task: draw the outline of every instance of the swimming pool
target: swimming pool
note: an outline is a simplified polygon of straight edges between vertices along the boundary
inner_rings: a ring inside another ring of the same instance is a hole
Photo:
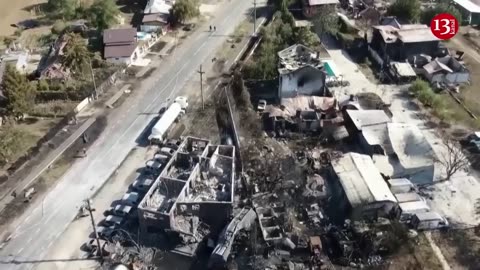
[[[328,60],[324,60],[324,68],[326,72],[329,77],[336,77],[340,75],[336,66],[333,62],[334,61]]]

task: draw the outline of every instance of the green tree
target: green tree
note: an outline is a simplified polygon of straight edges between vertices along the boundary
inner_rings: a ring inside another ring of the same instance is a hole
[[[316,45],[320,42],[319,37],[308,28],[304,27],[300,27],[295,30],[294,34],[296,42],[304,45],[310,47],[312,47]]]
[[[11,161],[22,148],[22,145],[25,139],[26,134],[20,130],[14,127],[14,126],[11,122],[0,128],[0,164],[5,164]]]
[[[66,34],[66,44],[64,48],[63,53],[61,60],[62,65],[67,68],[71,70],[75,73],[83,74],[88,67],[90,60],[90,53],[84,40],[80,35],[72,33]]]
[[[96,0],[88,10],[90,24],[95,27],[100,31],[107,29],[116,23],[117,23],[120,11],[114,0]]]
[[[75,18],[76,9],[77,5],[77,0],[48,0],[47,4],[47,8],[50,13],[57,16],[67,20]]]
[[[453,15],[458,21],[460,24],[463,20],[461,12],[455,7],[447,3],[440,3],[442,4],[438,4],[432,8],[427,9],[422,12],[421,15],[421,22],[425,24],[430,24],[431,21],[435,15],[442,13],[449,13]]]
[[[335,13],[335,8],[325,7],[326,8],[319,9],[318,12],[313,20],[314,28],[317,34],[321,35],[326,33],[335,34],[338,30],[339,26],[338,23],[338,17],[336,11]]]
[[[6,70],[3,80],[3,92],[7,100],[7,111],[12,115],[17,116],[21,116],[29,112],[33,106],[35,101],[36,91],[35,86],[29,81],[25,75],[18,72],[14,67],[9,65]]]
[[[410,22],[414,22],[418,21],[420,14],[421,10],[421,6],[419,1],[417,0],[396,0],[388,9],[387,13],[391,16],[394,16],[400,19],[402,19]]]
[[[184,23],[187,21],[200,15],[200,11],[199,8],[200,4],[198,0],[179,0],[175,2],[175,3],[172,7],[171,11],[171,16],[174,24],[180,23]]]

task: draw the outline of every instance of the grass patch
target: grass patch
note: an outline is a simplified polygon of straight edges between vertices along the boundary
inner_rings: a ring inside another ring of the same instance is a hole
[[[77,106],[77,102],[70,102],[62,101],[56,100],[58,101],[51,101],[46,103],[42,103],[36,104],[32,110],[31,115],[38,117],[53,117],[53,118],[66,116],[69,113]]]

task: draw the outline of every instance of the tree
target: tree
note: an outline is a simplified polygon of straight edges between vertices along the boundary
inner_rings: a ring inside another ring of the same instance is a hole
[[[96,0],[88,10],[89,17],[91,25],[97,28],[97,30],[102,31],[109,28],[118,21],[118,17],[120,13],[118,6],[115,4],[114,0]]]
[[[179,0],[175,2],[176,3],[172,6],[171,13],[172,19],[174,24],[179,23],[185,23],[186,21],[196,17],[200,15],[199,5],[200,7],[200,5],[198,0]]]
[[[455,7],[447,3],[440,3],[442,4],[438,4],[431,8],[424,10],[421,14],[421,22],[425,24],[430,24],[430,23],[434,16],[438,14],[445,13],[449,13],[453,15],[458,21],[460,23],[461,23],[463,19],[460,11]]]
[[[419,18],[419,17],[421,10],[421,6],[419,1],[417,0],[396,0],[388,9],[387,14],[388,12],[388,15],[397,17],[397,18],[411,22],[416,22]]]
[[[319,9],[318,12],[313,20],[314,28],[317,34],[320,35],[328,33],[333,34],[335,34],[338,30],[338,18],[337,13],[336,13],[334,8],[330,8],[324,7],[326,8]]]
[[[26,134],[20,130],[14,127],[14,126],[11,122],[0,128],[0,164],[5,164],[11,161],[11,159],[15,157],[16,153],[22,148],[22,144],[25,138]]]
[[[36,91],[35,86],[29,81],[25,75],[18,72],[14,67],[9,65],[6,70],[3,80],[3,92],[7,100],[7,111],[12,115],[17,116],[21,116],[31,111],[35,101]]]
[[[309,29],[305,27],[299,27],[301,28],[297,28],[295,32],[294,31],[295,40],[299,43],[309,47],[312,47],[316,45],[320,42],[319,37]]]
[[[444,166],[446,175],[444,180],[450,180],[453,175],[459,171],[467,169],[469,165],[469,161],[462,151],[459,145],[454,140],[449,138],[443,143],[446,149],[446,153],[442,157],[438,159],[438,162]]]
[[[64,67],[69,69],[76,73],[81,73],[82,75],[88,67],[90,60],[90,54],[84,40],[80,35],[74,33],[70,33],[65,36],[66,40],[66,44],[63,50],[63,55],[61,59],[61,62]]]
[[[67,20],[72,19],[75,17],[77,2],[77,0],[48,0],[47,4],[47,8],[50,13]]]

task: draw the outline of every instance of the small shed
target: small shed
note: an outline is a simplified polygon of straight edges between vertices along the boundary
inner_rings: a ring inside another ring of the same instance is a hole
[[[425,201],[415,201],[411,202],[407,202],[399,203],[399,205],[401,212],[401,219],[411,218],[410,217],[415,214],[429,212],[430,208]]]
[[[391,63],[390,68],[389,70],[394,79],[399,83],[407,83],[412,81],[416,79],[417,75],[412,67],[409,63],[398,62],[395,62]]]
[[[388,184],[393,194],[403,193],[407,193],[413,190],[414,188],[414,186],[411,181],[405,178],[395,178],[397,179],[392,179],[388,180]]]
[[[422,201],[424,200],[421,196],[414,192],[410,192],[406,193],[402,193],[394,194],[394,195],[399,203],[407,202]]]

